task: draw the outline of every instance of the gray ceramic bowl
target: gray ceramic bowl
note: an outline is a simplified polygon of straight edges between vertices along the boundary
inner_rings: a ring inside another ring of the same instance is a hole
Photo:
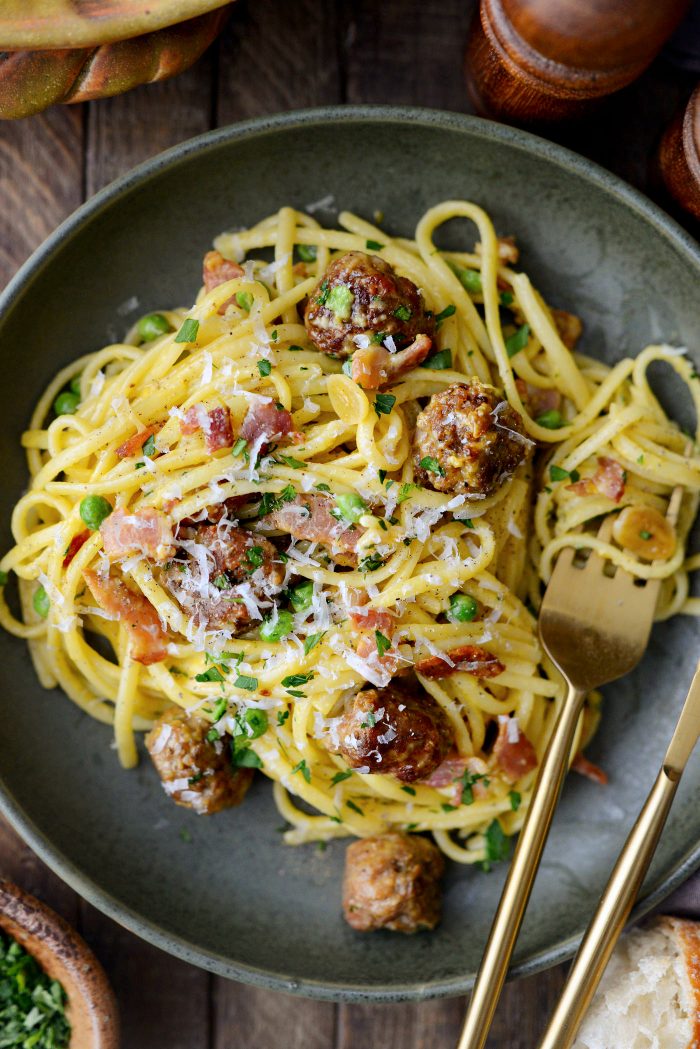
[[[6,547],[10,508],[27,480],[17,440],[36,398],[55,371],[76,356],[118,336],[140,310],[190,302],[199,281],[201,258],[217,231],[258,220],[285,201],[300,207],[331,194],[337,204],[368,216],[381,209],[387,229],[407,236],[426,207],[451,196],[474,199],[494,213],[499,232],[517,234],[524,266],[551,302],[582,314],[586,323],[585,350],[611,361],[659,338],[698,348],[700,257],[697,246],[661,212],[613,177],[569,152],[518,131],[470,118],[426,111],[346,108],[273,117],[214,132],[160,156],[99,194],[58,230],[21,271],[1,300],[0,348],[6,396],[0,418],[4,476],[0,517]],[[120,772],[108,730],[85,717],[57,692],[44,693],[34,679],[23,643],[3,636],[0,640],[2,810],[39,855],[88,900],[143,937],[196,964],[245,981],[324,998],[399,999],[463,992],[471,984],[502,884],[503,868],[490,873],[452,867],[447,878],[445,918],[438,932],[408,938],[389,934],[357,935],[342,922],[339,903],[344,843],[320,851],[283,847],[269,785],[262,777],[241,809],[207,819],[178,809],[165,797],[148,762],[132,773]],[[633,676],[609,689],[605,721],[590,755],[611,772],[607,789],[573,776],[567,785],[516,953],[516,972],[532,972],[570,956],[627,831],[652,781],[697,658],[698,629],[694,620],[680,619],[656,627],[647,657]],[[646,886],[641,910],[649,908],[700,863],[700,760],[689,767]],[[332,223],[332,208],[319,216]]]

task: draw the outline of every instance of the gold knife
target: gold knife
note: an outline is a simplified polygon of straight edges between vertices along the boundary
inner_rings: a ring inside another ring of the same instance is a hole
[[[621,852],[573,963],[561,997],[538,1049],[567,1049],[571,1046],[619,936],[627,920],[657,846],[680,780],[700,733],[700,663],[696,671],[657,779]]]

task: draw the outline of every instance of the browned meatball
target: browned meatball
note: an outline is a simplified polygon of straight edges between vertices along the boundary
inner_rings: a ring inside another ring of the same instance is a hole
[[[252,781],[253,769],[233,769],[229,757],[229,750],[224,741],[208,742],[206,737],[212,726],[207,720],[190,715],[177,706],[168,709],[156,723],[146,738],[146,745],[166,792],[177,804],[203,814],[209,814],[241,803]]]
[[[347,848],[343,893],[343,908],[345,919],[355,929],[362,932],[383,929],[407,933],[434,928],[440,919],[441,907],[440,879],[444,870],[443,856],[432,842],[419,836],[390,833],[385,835],[358,840]]]
[[[369,768],[372,772],[392,775],[406,783],[429,776],[441,764],[454,742],[447,717],[429,694],[398,685],[392,684],[383,689],[371,689],[360,691],[350,702],[338,725],[337,734],[337,750],[352,768]]]
[[[203,623],[211,629],[231,629],[240,632],[248,628],[254,619],[249,606],[251,598],[263,602],[263,608],[281,588],[284,580],[284,569],[277,550],[271,542],[243,528],[223,528],[212,525],[197,525],[183,529],[176,540],[181,545],[177,557],[165,568],[164,577],[166,585],[197,624]]]
[[[432,335],[434,328],[433,317],[427,315],[421,293],[411,281],[396,274],[390,265],[378,256],[355,251],[335,259],[329,266],[320,282],[310,295],[305,313],[305,325],[310,338],[318,349],[334,357],[343,358],[351,356],[358,347],[353,338],[359,335],[392,336],[398,350],[412,343],[418,334]]]
[[[531,443],[524,435],[521,416],[508,403],[494,387],[473,378],[466,382],[456,383],[434,395],[417,419],[414,437],[414,460],[416,481],[439,492],[488,495],[524,461]]]

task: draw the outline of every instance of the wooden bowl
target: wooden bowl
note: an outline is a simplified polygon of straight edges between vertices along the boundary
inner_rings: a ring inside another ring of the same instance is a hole
[[[20,118],[36,113],[56,103],[75,103],[115,95],[140,85],[169,78],[185,70],[197,60],[220,32],[231,5],[227,0],[127,0],[106,0],[104,18],[97,16],[98,5],[80,5],[85,14],[76,14],[73,4],[62,0],[46,0],[46,8],[55,10],[54,18],[9,17],[4,8],[0,15],[0,118]],[[25,0],[9,0],[12,7]]]
[[[119,1049],[119,1026],[116,1000],[103,969],[85,942],[66,921],[41,902],[9,881],[0,878],[0,929],[17,941],[39,963],[49,976],[62,984],[68,999],[66,1013],[72,1029],[70,1049]]]

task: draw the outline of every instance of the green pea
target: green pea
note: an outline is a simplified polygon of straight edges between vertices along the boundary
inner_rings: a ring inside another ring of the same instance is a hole
[[[79,394],[68,391],[64,391],[55,398],[53,406],[56,415],[73,414],[77,411],[81,399]]]
[[[335,501],[339,512],[343,519],[350,523],[356,523],[367,511],[367,505],[361,497],[354,493],[346,493],[335,496]]]
[[[81,394],[81,385],[82,373],[74,376],[69,385],[69,388],[72,393],[76,395],[80,398]]]
[[[274,624],[271,618],[265,619],[261,625],[259,633],[262,640],[275,642],[280,641],[290,633],[293,627],[293,616],[289,611],[283,610],[278,613],[278,616]]]
[[[309,580],[298,584],[290,589],[290,599],[292,606],[296,612],[306,611],[311,606],[313,594],[313,583]]]
[[[4,587],[8,582],[9,578],[9,574],[1,569],[0,572],[0,587]]]
[[[94,531],[98,530],[103,521],[112,513],[112,507],[108,500],[101,496],[97,495],[88,495],[81,502],[79,508],[80,517],[90,530]]]
[[[471,595],[464,593],[456,593],[450,596],[450,606],[449,615],[451,619],[460,622],[467,622],[471,621],[476,617],[478,610],[478,603]]]
[[[541,426],[550,429],[557,429],[563,426],[563,421],[561,413],[557,409],[552,409],[537,417],[535,421]]]
[[[253,306],[254,300],[253,295],[247,292],[239,291],[235,296],[238,306],[245,311],[249,312]]]
[[[171,331],[171,326],[166,318],[161,313],[154,313],[142,317],[138,322],[136,328],[137,333],[142,342],[149,342]]]
[[[50,607],[50,601],[45,589],[41,584],[34,593],[32,601],[33,607],[36,613],[43,618],[47,618]]]

